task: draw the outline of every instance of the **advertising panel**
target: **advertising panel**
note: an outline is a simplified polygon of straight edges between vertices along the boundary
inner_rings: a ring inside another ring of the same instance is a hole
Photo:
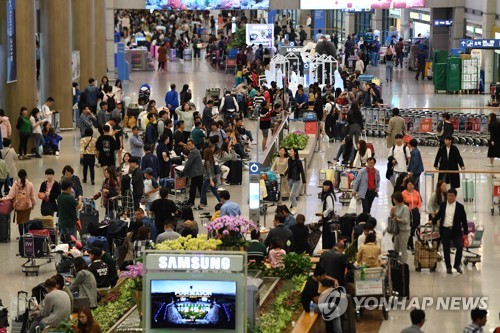
[[[146,9],[153,10],[234,10],[241,9],[252,10],[250,9],[259,10],[265,10],[269,9],[269,0],[146,0]]]
[[[255,44],[256,45],[262,44],[264,48],[273,46],[274,34],[274,24],[246,24],[246,44],[249,45]]]
[[[317,10],[340,9],[345,9],[355,11],[362,11],[368,8],[375,9],[407,8],[421,7],[425,7],[425,0],[371,0],[317,0],[313,1],[307,0],[301,0],[301,9],[306,10]]]

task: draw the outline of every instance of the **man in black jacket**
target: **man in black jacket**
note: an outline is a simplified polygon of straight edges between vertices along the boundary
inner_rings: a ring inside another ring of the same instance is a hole
[[[144,179],[143,172],[139,166],[138,157],[132,156],[129,160],[131,172],[131,180],[132,192],[133,196],[134,210],[140,208],[140,201],[144,194]]]
[[[292,244],[293,234],[291,230],[284,225],[285,217],[280,214],[276,214],[273,222],[275,227],[275,228],[270,231],[264,242],[264,243],[268,248],[275,239],[281,241],[284,246],[284,250],[288,253],[290,248]]]
[[[454,267],[460,274],[464,273],[460,267],[462,257],[463,245],[462,230],[464,237],[468,234],[467,218],[464,206],[456,201],[457,190],[451,188],[447,194],[447,202],[442,204],[437,214],[432,220],[433,224],[437,224],[440,220],[440,232],[442,244],[443,244],[444,256],[448,274],[452,274],[452,270],[450,258],[450,241],[453,241],[456,248]]]
[[[434,166],[437,170],[459,170],[459,166],[462,170],[466,170],[465,169],[464,163],[459,150],[456,146],[452,144],[453,140],[451,136],[447,136],[444,141],[444,145],[440,147],[437,154],[435,159]],[[460,175],[457,173],[439,173],[438,180],[444,179],[451,188],[460,188]]]
[[[190,187],[188,203],[194,207],[195,202],[196,190],[198,190],[201,196],[201,192],[203,181],[204,169],[201,154],[199,150],[195,146],[193,140],[188,140],[186,146],[189,151],[189,154],[183,170],[184,175],[191,178],[191,183]],[[195,210],[199,210],[203,209],[199,206],[197,206],[192,208]]]
[[[346,256],[344,254],[345,246],[343,242],[339,242],[330,250],[322,253],[320,259],[319,263],[325,270],[328,276],[335,278],[338,282],[339,286],[346,287],[345,272],[346,268],[350,270],[354,269],[354,265],[348,261]]]

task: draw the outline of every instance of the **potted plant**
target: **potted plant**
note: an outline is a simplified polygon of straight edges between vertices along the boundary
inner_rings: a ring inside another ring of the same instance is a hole
[[[143,279],[143,263],[139,262],[135,264],[127,266],[125,270],[121,272],[120,277],[123,278],[128,278],[132,281],[134,293],[134,299],[136,304],[140,319],[142,320],[143,309],[142,308],[142,301]]]
[[[158,250],[173,250],[177,251],[181,250],[194,251],[205,251],[216,250],[217,246],[221,244],[221,241],[217,239],[207,239],[207,235],[199,235],[198,237],[194,238],[190,235],[186,237],[180,237],[174,240],[168,240],[158,244],[156,244],[155,249]]]
[[[246,246],[245,234],[250,230],[257,228],[254,222],[241,216],[222,216],[210,222],[205,226],[208,232],[221,241],[220,249],[229,250],[240,250]]]

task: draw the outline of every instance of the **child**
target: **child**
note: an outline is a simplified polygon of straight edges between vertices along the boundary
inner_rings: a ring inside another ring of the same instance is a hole
[[[220,217],[220,210],[223,204],[221,203],[217,203],[215,206],[215,212],[213,216],[212,217],[212,221],[213,221],[218,218]]]
[[[269,251],[268,258],[270,264],[272,268],[284,268],[283,258],[286,253],[284,249],[283,251],[283,246],[281,241],[277,240],[273,240],[271,244],[271,250]]]

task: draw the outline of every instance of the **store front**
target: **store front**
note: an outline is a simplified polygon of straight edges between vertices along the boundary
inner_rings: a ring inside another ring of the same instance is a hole
[[[430,9],[421,9],[417,10],[410,10],[410,25],[411,27],[410,34],[410,38],[417,37],[420,33],[421,37],[430,37],[431,20]]]

